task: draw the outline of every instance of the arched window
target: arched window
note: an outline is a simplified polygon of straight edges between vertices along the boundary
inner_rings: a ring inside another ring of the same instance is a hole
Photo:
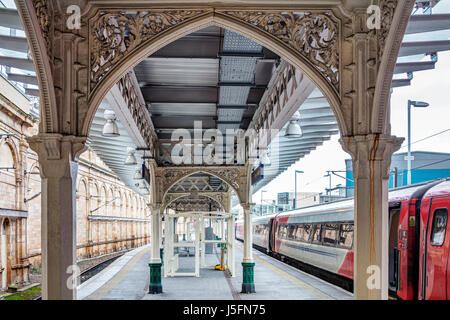
[[[0,143],[0,167],[3,168],[11,168],[15,167],[15,160],[13,152],[9,144],[7,143]]]
[[[1,184],[6,184],[8,189],[13,190],[9,186],[16,184],[15,172],[15,168],[17,168],[14,153],[12,146],[8,143],[4,142],[5,143],[0,143],[0,178]],[[8,193],[8,196],[1,195],[0,199],[0,207],[10,209],[16,209],[16,192],[12,193]]]
[[[114,214],[115,205],[114,194],[112,188],[109,188],[108,193],[106,204],[106,215],[109,216],[113,216]]]
[[[108,198],[107,193],[105,186],[102,186],[99,201],[99,205],[100,209],[98,210],[97,214],[100,214],[104,216],[107,214],[107,210],[106,207],[107,207],[106,203],[108,202]]]
[[[87,241],[86,237],[87,231],[87,186],[85,180],[81,179],[78,184],[76,196],[76,224],[77,222],[76,229],[77,232],[76,237],[76,242],[78,245],[83,244]]]

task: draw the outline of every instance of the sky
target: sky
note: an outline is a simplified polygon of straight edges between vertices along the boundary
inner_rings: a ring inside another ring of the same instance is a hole
[[[411,115],[411,143],[433,134],[450,128],[450,51],[438,53],[438,61],[433,70],[415,72],[411,85],[406,87],[394,88],[391,98],[391,134],[400,137],[406,137],[403,146],[398,152],[407,152],[407,99],[425,101],[431,105],[427,108],[412,108]],[[301,170],[305,172],[297,174],[297,192],[324,192],[325,188],[328,188],[329,178],[324,176],[327,170],[345,170],[345,159],[349,159],[350,155],[343,151],[338,141],[340,135],[336,135],[308,155],[301,159],[263,188],[253,195],[252,202],[259,204],[261,197],[261,190],[266,190],[263,196],[264,202],[269,199],[277,200],[277,192],[294,192],[294,170]],[[450,153],[450,130],[444,133],[415,144],[411,145],[412,151],[429,151]],[[433,13],[450,12],[450,0],[443,0],[434,8]],[[345,185],[345,180],[332,175],[332,187],[339,183]],[[414,167],[414,160],[411,166]]]

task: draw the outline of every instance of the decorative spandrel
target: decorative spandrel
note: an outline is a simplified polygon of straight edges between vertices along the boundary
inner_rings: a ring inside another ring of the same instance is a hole
[[[284,42],[303,56],[320,72],[335,89],[339,93],[339,47],[340,27],[339,20],[333,15],[331,11],[317,12],[312,11],[298,12],[266,12],[244,11],[226,11],[225,14],[230,15],[244,21],[249,24],[267,32]]]
[[[97,85],[117,63],[136,48],[160,34],[167,31],[211,10],[168,10],[142,11],[134,13],[122,11],[101,11],[90,21],[90,89],[93,90]],[[228,11],[216,10],[220,14],[236,18],[270,34],[286,44],[306,58],[325,78],[339,93],[339,54],[340,22],[331,11],[313,11],[291,12]]]
[[[37,19],[42,32],[42,35],[44,39],[47,50],[48,57],[52,57],[52,49],[53,23],[52,21],[53,9],[50,1],[38,0],[33,0],[33,5],[35,9]]]
[[[111,69],[116,64],[134,49],[146,41],[202,13],[202,10],[184,10],[146,11],[134,13],[129,13],[125,11],[119,11],[113,12],[110,10],[106,11],[100,11],[97,16],[91,19],[90,32],[90,70],[91,90],[100,82]]]

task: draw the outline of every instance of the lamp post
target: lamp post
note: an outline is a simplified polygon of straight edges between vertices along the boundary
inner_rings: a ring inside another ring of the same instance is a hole
[[[414,101],[408,100],[408,154],[406,158],[405,156],[405,160],[407,160],[407,184],[410,185],[411,183],[411,162],[413,159],[411,156],[411,106],[424,108],[429,106],[429,104],[425,102],[419,101]]]
[[[297,177],[297,173],[304,173],[304,171],[299,170],[295,170],[295,191],[294,198],[293,209],[296,209],[297,203]]]
[[[268,192],[265,190],[261,190],[261,197],[260,212],[260,216],[264,215],[262,213],[263,196],[263,192]]]

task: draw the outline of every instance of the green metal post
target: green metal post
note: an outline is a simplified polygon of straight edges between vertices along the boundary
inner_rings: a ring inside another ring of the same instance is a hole
[[[255,293],[254,274],[254,269],[255,263],[253,262],[242,262],[243,270],[243,275],[242,292],[240,293]]]
[[[152,294],[157,294],[162,293],[161,273],[161,269],[162,263],[149,263],[150,271],[150,278],[149,293]]]

